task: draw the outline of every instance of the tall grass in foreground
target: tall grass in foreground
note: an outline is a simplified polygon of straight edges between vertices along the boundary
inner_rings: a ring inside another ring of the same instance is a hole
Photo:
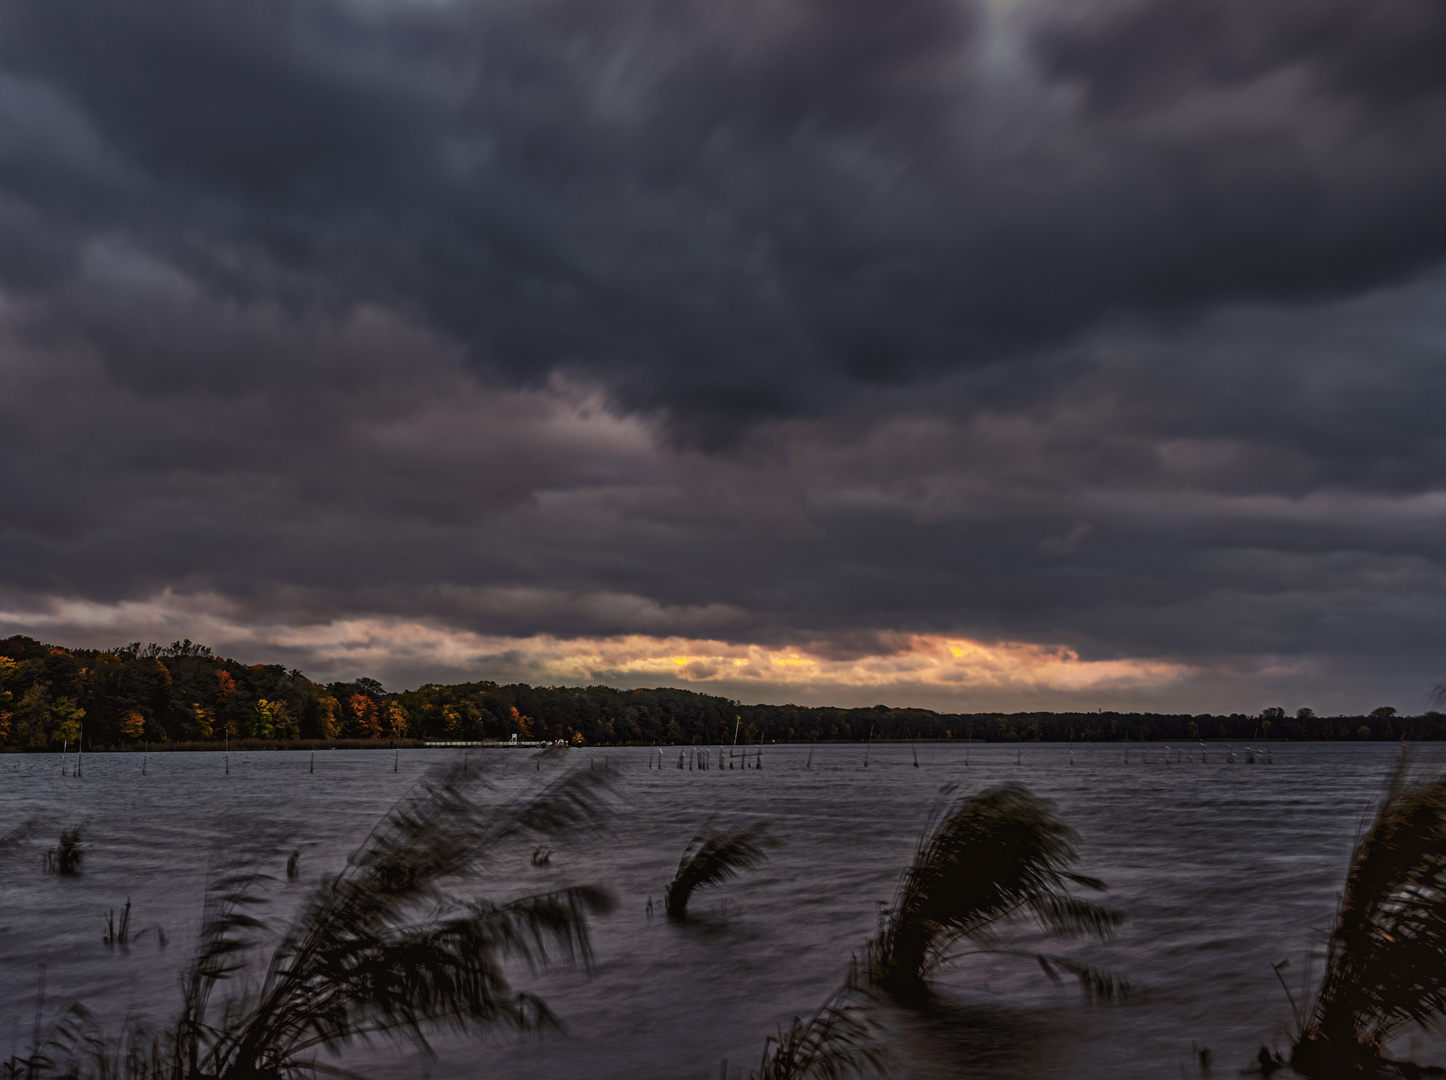
[[[760,1066],[748,1073],[748,1080],[843,1080],[850,1077],[886,1073],[889,1055],[877,1037],[866,1004],[861,998],[856,972],[852,971],[843,988],[809,1018],[794,1017],[787,1031],[780,1028],[778,1035],[767,1037]]]
[[[1124,918],[1121,912],[1072,895],[1070,885],[1097,891],[1106,888],[1101,881],[1075,873],[1077,834],[1055,816],[1053,805],[1015,782],[945,804],[926,828],[911,866],[904,873],[892,908],[883,913],[880,933],[866,944],[864,971],[852,967],[844,986],[810,1018],[795,1017],[788,1030],[767,1039],[760,1067],[748,1072],[748,1080],[831,1080],[886,1073],[890,1058],[873,1024],[873,987],[909,1004],[920,1001],[927,995],[927,977],[967,937],[978,952],[1017,952],[999,947],[997,930],[1018,916],[1028,913],[1045,931],[1064,937],[1107,939]],[[1028,953],[1053,980],[1063,971],[1075,975],[1091,998],[1110,999],[1127,996],[1134,990],[1127,981],[1061,956]]]
[[[666,887],[664,897],[665,911],[669,918],[678,919],[686,917],[688,903],[693,892],[700,888],[719,884],[737,875],[740,870],[754,867],[767,861],[766,848],[777,847],[777,841],[768,834],[768,823],[760,822],[746,828],[732,831],[717,831],[706,827],[696,835],[685,850],[674,877]]]
[[[905,871],[892,907],[884,913],[881,931],[867,946],[867,973],[870,981],[900,999],[917,1000],[927,995],[927,975],[948,959],[960,939],[968,939],[979,952],[1008,952],[998,945],[997,929],[1022,915],[1031,916],[1041,928],[1059,937],[1107,939],[1124,918],[1121,912],[1071,894],[1071,886],[1101,892],[1105,883],[1071,870],[1078,860],[1077,833],[1055,815],[1053,804],[1015,782],[962,798],[944,807],[919,844],[913,864]],[[1131,988],[1126,981],[1064,957],[1030,954],[1053,980],[1063,971],[1075,975],[1089,995],[1103,1000],[1127,994]]]
[[[611,909],[610,894],[590,887],[569,888],[502,903],[454,898],[445,886],[508,851],[509,842],[557,834],[599,817],[598,774],[574,773],[557,780],[532,799],[485,809],[472,796],[482,777],[453,768],[436,774],[394,808],[336,875],[323,880],[297,911],[261,970],[247,961],[266,925],[258,913],[267,876],[244,864],[214,878],[208,889],[198,950],[183,981],[180,1013],[163,1028],[135,1020],[117,1037],[107,1037],[79,1005],[67,1012],[28,1058],[10,1060],[3,1072],[9,1078],[62,1076],[79,1080],[250,1080],[261,1077],[294,1080],[321,1072],[353,1075],[316,1059],[319,1052],[335,1053],[360,1038],[410,1039],[426,1050],[428,1030],[538,1029],[560,1025],[543,1000],[510,989],[503,962],[516,958],[535,968],[553,957],[590,961],[587,915]]]
[[[1327,950],[1325,972],[1315,999],[1298,1014],[1299,1035],[1293,1047],[1292,1065],[1299,1073],[1324,1080],[1337,1077],[1373,1075],[1392,1065],[1385,1055],[1384,1043],[1408,1025],[1440,1026],[1446,1011],[1446,775],[1418,776],[1409,756],[1405,754],[1389,780],[1384,797],[1369,828],[1355,846]],[[1403,1071],[1415,1070],[1406,1062]]]

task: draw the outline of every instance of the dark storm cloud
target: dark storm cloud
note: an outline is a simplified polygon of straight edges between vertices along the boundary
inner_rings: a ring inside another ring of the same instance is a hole
[[[526,382],[563,368],[603,379],[626,406],[663,407],[703,439],[725,438],[730,421],[816,408],[819,378],[889,383],[1016,355],[1121,309],[1191,310],[1230,296],[1292,297],[1349,288],[1411,270],[1444,250],[1446,142],[1435,137],[1445,113],[1425,73],[1406,80],[1414,112],[1381,95],[1389,72],[1422,69],[1422,33],[1358,32],[1355,7],[1187,4],[1021,14],[1049,78],[1082,85],[1093,110],[1078,118],[1044,100],[1005,121],[990,110],[1001,90],[980,45],[986,14],[956,0],[837,4],[506,3],[88,3],[61,1],[9,7],[0,34],[16,114],[64,118],[34,125],[5,154],[4,179],[17,213],[10,287],[52,282],[96,229],[135,236],[231,296],[322,308],[364,299],[406,309],[460,344],[473,364]],[[1294,90],[1274,118],[1249,98],[1170,115],[1223,81],[1256,82],[1319,59],[1321,79]],[[1400,0],[1402,21],[1436,34],[1435,8]]]
[[[363,296],[409,306],[459,338],[475,361],[530,379],[562,365],[598,370],[618,380],[619,393],[644,404],[748,414],[786,406],[851,297],[884,275],[855,241],[828,235],[828,190],[817,190],[819,144],[886,133],[908,153],[928,142],[944,100],[914,80],[913,65],[946,59],[965,35],[965,18],[948,6],[915,0],[881,10],[798,6],[781,18],[760,4],[722,15],[706,6],[410,5],[368,12],[343,4],[74,4],[11,9],[0,36],[9,70],[75,108],[115,160],[111,178],[71,170],[31,142],[6,161],[10,189],[51,215],[142,234],[221,288],[247,298],[261,291],[308,303]],[[836,263],[827,292],[807,295],[818,262]],[[38,254],[19,270],[37,274],[60,260]]]
[[[1292,0],[1262,5],[1239,0],[1150,0],[1083,7],[1084,17],[1045,26],[1035,43],[1053,75],[1082,79],[1087,84],[1091,106],[1103,112],[1150,109],[1209,90],[1243,85],[1280,73],[1302,71],[1318,91],[1361,102],[1378,121],[1389,116],[1384,109],[1440,97],[1446,89],[1446,72],[1440,60],[1446,49],[1446,10],[1433,0],[1392,0],[1366,5],[1344,0]]]
[[[1067,644],[1089,661],[1160,656],[1253,687],[1307,689],[1321,671],[1353,672],[1328,692],[1344,703],[1402,678],[1429,682],[1441,648],[1445,367],[1446,147],[1439,7],[1408,0],[1381,5],[1201,3],[688,3],[53,0],[0,7],[0,618],[105,644],[192,617],[235,629],[397,619],[484,635],[669,635],[804,647],[828,661],[906,651],[913,633]],[[325,650],[257,630],[245,647],[327,674]],[[385,672],[391,682],[437,677],[420,658]]]

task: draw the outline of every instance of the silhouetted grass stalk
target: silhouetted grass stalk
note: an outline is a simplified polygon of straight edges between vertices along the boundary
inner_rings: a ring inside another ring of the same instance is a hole
[[[510,989],[503,962],[518,958],[535,970],[554,957],[590,964],[587,915],[611,910],[611,895],[592,887],[569,888],[501,903],[457,900],[444,889],[445,882],[483,867],[509,841],[553,835],[597,819],[600,811],[596,774],[566,774],[533,799],[491,810],[480,809],[470,791],[482,781],[453,768],[431,777],[392,811],[337,874],[322,881],[292,919],[257,980],[248,958],[266,924],[256,913],[267,876],[244,863],[213,879],[207,891],[199,946],[183,984],[182,1011],[166,1029],[132,1021],[117,1039],[105,1039],[84,1009],[75,1005],[57,1022],[45,1047],[6,1066],[6,1076],[147,1080],[283,1078],[296,1080],[319,1071],[343,1072],[315,1058],[371,1036],[411,1039],[428,1052],[427,1030],[540,1029],[560,1023],[540,998]]]
[[[57,846],[48,850],[44,857],[45,868],[49,871],[58,873],[64,876],[73,876],[79,874],[84,858],[85,852],[81,842],[82,829],[79,825],[61,833]]]
[[[696,835],[686,849],[673,879],[666,887],[664,897],[666,915],[677,920],[686,916],[689,899],[696,889],[718,884],[735,876],[740,870],[754,867],[767,861],[766,848],[777,846],[777,842],[769,836],[767,822],[759,822],[747,828],[729,832],[718,832],[706,827]]]
[[[1293,1048],[1292,1065],[1300,1073],[1325,1080],[1340,1076],[1366,1076],[1388,1065],[1385,1042],[1409,1025],[1438,1026],[1446,1015],[1446,775],[1417,776],[1410,756],[1403,753],[1369,828],[1354,848],[1327,951],[1325,972],[1315,1000],[1297,1014],[1298,1036]]]
[[[842,988],[809,1018],[795,1016],[786,1032],[781,1026],[777,1035],[768,1037],[759,1066],[748,1073],[748,1080],[843,1080],[847,1077],[885,1074],[889,1056],[871,1021],[866,1002],[862,1002],[855,971]]]
[[[1057,818],[1052,803],[1035,795],[1019,783],[1009,783],[948,804],[921,841],[911,867],[904,873],[892,907],[883,913],[880,934],[866,947],[868,979],[899,998],[919,998],[927,992],[927,978],[961,939],[970,939],[979,951],[1010,952],[997,946],[997,929],[1020,916],[1028,915],[1044,930],[1059,937],[1108,939],[1124,917],[1119,911],[1072,895],[1071,886],[1097,891],[1106,889],[1102,881],[1075,873],[1071,869],[1078,860],[1076,832]],[[1128,982],[1063,957],[1030,953],[1051,978],[1060,979],[1060,970],[1075,975],[1090,995],[1110,999],[1130,992]]]

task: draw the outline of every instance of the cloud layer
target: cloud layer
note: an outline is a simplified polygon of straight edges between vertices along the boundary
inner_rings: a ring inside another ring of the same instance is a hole
[[[289,658],[313,675],[561,680],[689,680],[747,697],[871,697],[965,708],[1036,702],[1202,708],[1417,706],[1440,676],[1446,308],[1446,74],[1437,63],[1446,23],[1429,0],[1387,0],[1366,21],[1356,5],[1185,0],[1121,3],[760,3],[321,0],[246,4],[54,0],[0,11],[0,609],[10,630],[103,644],[162,632]]]

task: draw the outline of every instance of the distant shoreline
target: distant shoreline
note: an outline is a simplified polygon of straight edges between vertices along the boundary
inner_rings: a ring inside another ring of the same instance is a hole
[[[57,752],[66,747],[216,751],[230,747],[239,750],[389,749],[430,745],[461,745],[688,746],[887,742],[1019,743],[1161,743],[1186,746],[1203,740],[1251,745],[1313,741],[1446,741],[1446,713],[1406,716],[1385,704],[1363,715],[1320,716],[1311,709],[1268,706],[1254,713],[1202,714],[1104,711],[945,712],[884,704],[848,707],[753,704],[690,689],[506,685],[484,680],[390,692],[372,678],[322,684],[280,664],[242,664],[188,640],[141,648],[138,642],[106,650],[69,649],[17,635],[0,640],[0,748]]]
[[[84,754],[128,754],[194,752],[260,752],[345,750],[508,749],[538,750],[559,744],[532,741],[518,742],[491,740],[462,741],[338,739],[328,740],[271,740],[239,739],[228,742],[191,742],[155,743],[149,745],[85,747]],[[935,746],[976,747],[1069,747],[1149,745],[1154,746],[1237,748],[1241,754],[1252,748],[1262,753],[1272,747],[1314,745],[1382,745],[1393,740],[1273,739],[1269,741],[1213,738],[1196,742],[1167,738],[1091,740],[1025,740],[920,738],[915,740],[873,738],[871,745],[878,747]],[[839,746],[862,747],[870,744],[867,739],[839,740],[772,740],[731,746],[727,743],[651,743],[639,742],[573,745],[567,748],[579,751],[638,749],[735,749],[739,755],[762,747],[820,747]],[[0,747],[0,755],[50,754],[57,755],[67,751],[50,748]],[[1409,740],[1437,743],[1441,739]],[[77,753],[72,746],[67,753]]]

